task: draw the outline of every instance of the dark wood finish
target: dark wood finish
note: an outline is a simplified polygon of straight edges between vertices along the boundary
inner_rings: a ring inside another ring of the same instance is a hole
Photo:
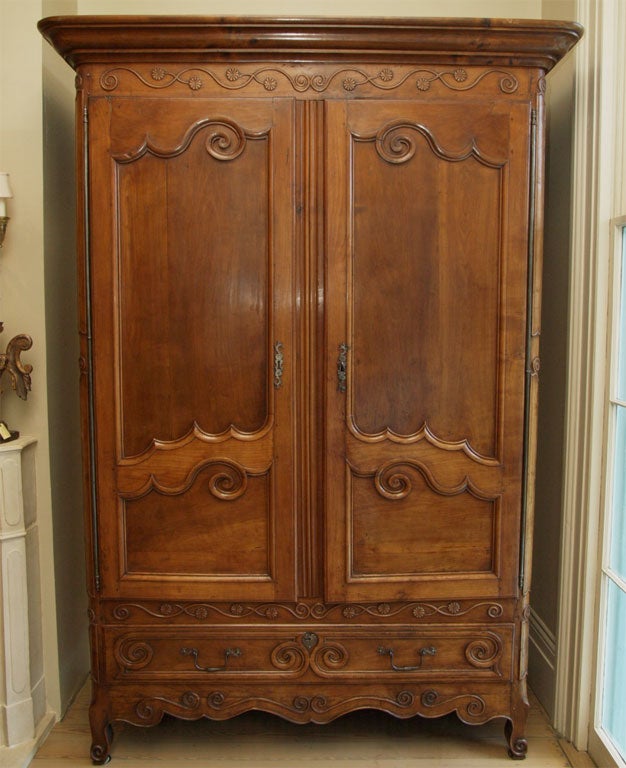
[[[477,20],[203,19],[192,17],[73,17],[42,20],[40,31],[77,71],[80,196],[81,366],[93,693],[91,712],[94,763],[110,756],[112,721],[152,725],[166,713],[185,718],[226,718],[255,708],[299,722],[325,722],[357,708],[376,707],[399,717],[457,714],[471,724],[503,716],[511,757],[525,756],[526,667],[539,314],[544,75],[581,35],[577,24]]]

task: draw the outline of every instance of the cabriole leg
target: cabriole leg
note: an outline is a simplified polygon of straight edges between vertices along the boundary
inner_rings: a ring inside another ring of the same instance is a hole
[[[519,723],[507,719],[505,725],[505,736],[508,742],[509,747],[508,754],[511,759],[520,760],[525,759],[527,752],[527,741],[524,735],[524,728],[525,722]]]
[[[94,684],[91,704],[89,713],[92,738],[92,743],[90,752],[90,756],[94,765],[102,765],[107,763],[111,760],[110,751],[113,734],[112,726],[110,722],[108,697],[107,693]]]

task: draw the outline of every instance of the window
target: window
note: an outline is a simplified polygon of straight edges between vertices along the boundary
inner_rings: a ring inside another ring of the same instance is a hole
[[[608,428],[605,540],[601,577],[602,582],[601,629],[600,635],[602,639],[599,674],[597,718],[596,728],[600,737],[615,759],[626,766],[626,222],[621,222],[617,230],[617,255],[614,273],[614,304],[610,369]]]

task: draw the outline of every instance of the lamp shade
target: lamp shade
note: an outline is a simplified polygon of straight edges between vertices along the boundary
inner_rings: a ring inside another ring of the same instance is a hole
[[[10,185],[9,178],[9,174],[5,172],[0,172],[0,198],[12,198],[13,194]]]

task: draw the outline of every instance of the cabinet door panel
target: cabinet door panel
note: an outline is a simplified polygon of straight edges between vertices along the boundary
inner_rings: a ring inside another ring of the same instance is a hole
[[[268,136],[247,143],[246,152],[231,162],[215,159],[207,152],[201,129],[183,154],[162,158],[147,154],[118,168],[120,251],[119,257],[122,424],[122,449],[125,456],[138,455],[151,445],[153,439],[174,440],[183,436],[196,424],[205,434],[220,434],[232,426],[243,432],[258,432],[268,421],[269,316],[271,311],[269,264],[269,200],[266,194],[248,194],[245,190],[268,190]],[[158,382],[160,386],[146,387],[146,381]]]
[[[128,596],[209,596],[215,599],[292,598],[294,586],[293,421],[292,415],[293,323],[293,105],[287,100],[271,102],[156,98],[132,99],[93,100],[90,106],[90,181],[95,210],[112,209],[113,228],[95,215],[91,223],[92,293],[95,381],[95,417],[100,467],[114,466],[114,474],[98,473],[98,518],[104,555],[101,567],[106,592]]]
[[[515,592],[521,492],[525,327],[526,232],[528,213],[528,106],[523,104],[466,108],[451,103],[427,104],[354,102],[328,105],[327,177],[337,179],[328,192],[327,275],[327,472],[326,521],[328,534],[327,598],[381,599],[445,594],[509,594]],[[345,343],[346,383],[337,385],[338,347]]]

